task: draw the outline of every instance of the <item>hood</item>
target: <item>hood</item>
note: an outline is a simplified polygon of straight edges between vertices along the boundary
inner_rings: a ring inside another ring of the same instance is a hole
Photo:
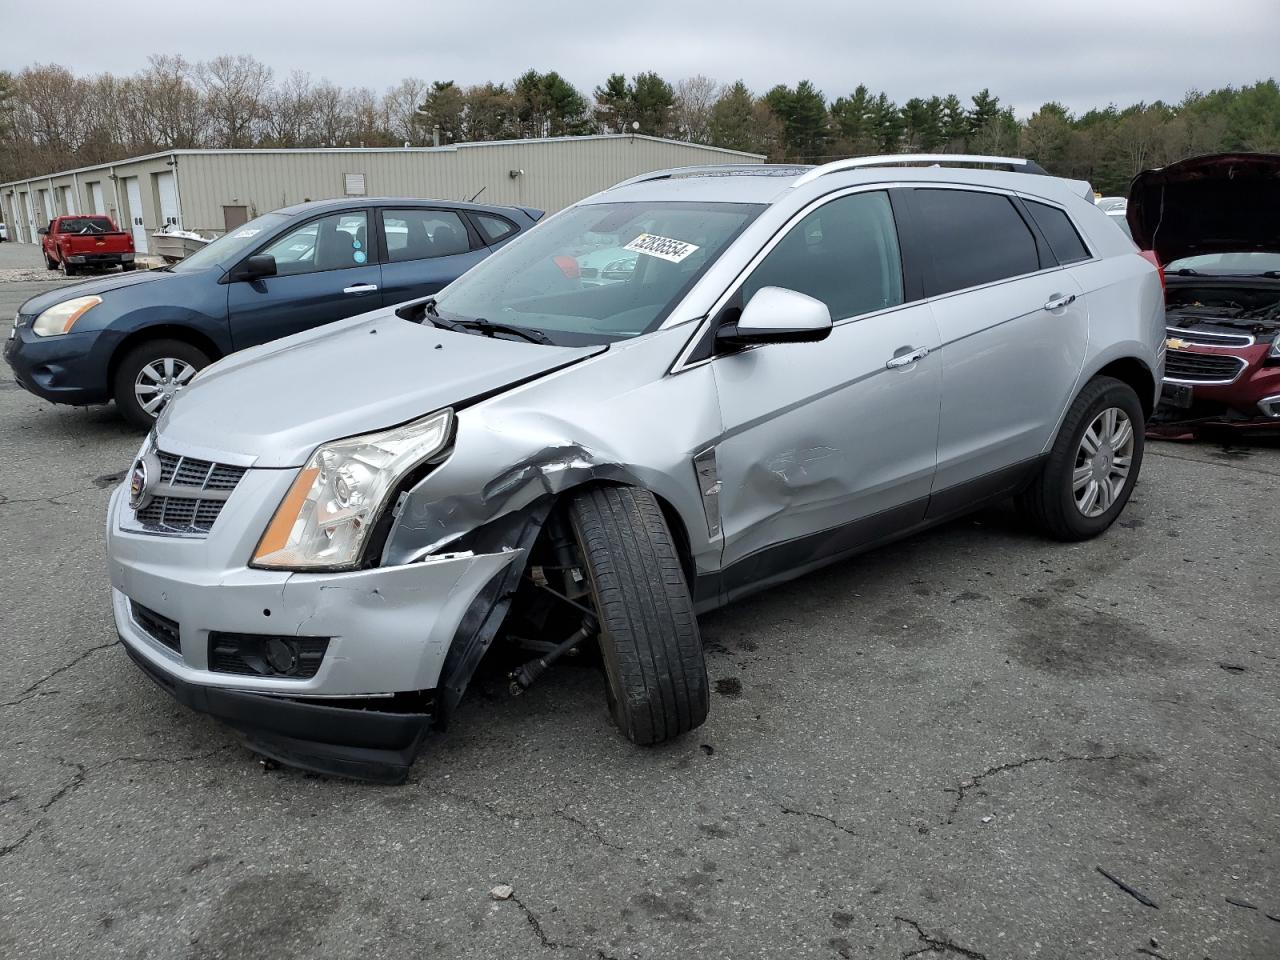
[[[1197,254],[1251,251],[1280,253],[1280,154],[1238,153],[1200,156],[1137,174],[1130,187],[1126,218],[1134,240],[1142,250],[1154,250],[1162,264]]]
[[[207,370],[170,405],[156,426],[160,445],[175,452],[199,451],[218,452],[251,458],[258,467],[300,467],[319,443],[398,425],[447,406],[455,406],[605,351],[607,346],[557,347],[446,331],[404,320],[389,310],[342,321],[229,356]]]
[[[19,311],[22,315],[37,314],[61,302],[77,297],[91,295],[100,295],[110,291],[152,283],[177,279],[180,275],[159,270],[152,271],[131,271],[65,285],[37,295],[24,302]]]

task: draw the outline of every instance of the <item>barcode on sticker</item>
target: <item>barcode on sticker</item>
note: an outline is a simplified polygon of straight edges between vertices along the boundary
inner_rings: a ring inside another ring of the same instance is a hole
[[[675,263],[680,262],[700,248],[696,245],[675,239],[645,233],[638,236],[625,246],[625,250],[656,257]]]

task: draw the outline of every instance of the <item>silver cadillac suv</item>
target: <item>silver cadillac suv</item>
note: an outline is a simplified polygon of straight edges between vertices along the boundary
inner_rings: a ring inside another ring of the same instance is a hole
[[[443,728],[485,652],[498,643],[519,691],[568,651],[599,652],[608,707],[623,733],[638,744],[662,742],[700,725],[708,712],[708,685],[696,618],[698,613],[999,499],[1015,497],[1030,521],[1052,538],[1074,541],[1102,534],[1125,506],[1142,464],[1144,426],[1163,374],[1164,314],[1158,273],[1091,202],[1087,184],[1052,178],[1029,162],[1005,158],[903,156],[842,161],[814,168],[752,166],[669,169],[632,179],[559,212],[431,298],[380,310],[233,355],[203,371],[162,416],[110,504],[108,542],[115,619],[124,647],[141,668],[182,702],[230,723],[260,753],[303,768],[379,780],[402,779],[429,730]]]

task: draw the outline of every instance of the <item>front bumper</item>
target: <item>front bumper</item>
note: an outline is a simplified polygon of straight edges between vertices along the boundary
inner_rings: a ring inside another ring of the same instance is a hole
[[[1275,402],[1280,395],[1280,361],[1267,357],[1270,343],[1258,343],[1248,347],[1221,347],[1198,343],[1176,351],[1181,355],[1200,356],[1216,359],[1230,358],[1238,363],[1239,370],[1230,380],[1206,382],[1166,375],[1163,382],[1166,388],[1166,398],[1159,410],[1160,420],[1180,422],[1193,421],[1207,425],[1251,430],[1280,428],[1280,405]],[[1166,401],[1170,388],[1190,389],[1191,399],[1189,406],[1176,406]]]
[[[134,262],[135,254],[131,252],[111,252],[107,253],[88,253],[67,255],[68,264],[84,266],[97,266],[116,265]]]
[[[4,346],[4,357],[20,386],[39,397],[50,402],[83,405],[105,403],[111,398],[107,378],[108,362],[116,339],[104,331],[73,332],[57,337],[38,337],[31,330],[30,318],[27,322],[13,329]]]
[[[403,700],[392,695],[434,691],[453,641],[473,604],[486,602],[481,592],[521,554],[520,550],[444,555],[405,565],[337,573],[306,574],[252,569],[246,565],[258,538],[297,471],[250,469],[230,496],[207,538],[164,536],[133,531],[121,522],[132,516],[122,487],[114,492],[109,509],[107,540],[115,628],[129,653],[152,677],[186,705],[221,718],[247,735],[255,749],[293,765],[380,780],[402,777],[431,718],[425,713],[403,713]],[[329,641],[315,675],[303,678],[223,672],[210,652],[214,632],[284,637],[323,637]],[[176,637],[154,631],[134,611],[135,603],[176,624]],[[356,772],[360,765],[393,771],[384,778]],[[324,698],[339,698],[343,707],[324,705]]]

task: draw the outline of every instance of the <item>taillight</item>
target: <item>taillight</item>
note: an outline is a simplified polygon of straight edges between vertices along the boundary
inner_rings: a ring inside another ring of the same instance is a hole
[[[1165,274],[1163,267],[1154,251],[1150,250],[1139,250],[1140,255],[1151,263],[1157,268],[1159,278],[1163,292],[1167,291]]]
[[[572,257],[564,255],[553,256],[553,261],[564,275],[570,279],[580,279],[580,270],[578,262]]]

